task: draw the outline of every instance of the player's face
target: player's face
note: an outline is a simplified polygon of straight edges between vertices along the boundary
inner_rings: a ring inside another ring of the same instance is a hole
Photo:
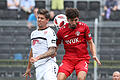
[[[69,25],[70,28],[75,29],[79,20],[79,18],[77,16],[76,18],[70,19],[68,19]]]
[[[45,27],[49,20],[50,19],[46,19],[44,15],[40,14],[38,14],[37,17],[37,23],[39,27],[40,28]]]
[[[113,76],[113,80],[119,80],[119,74],[117,73],[116,72]]]

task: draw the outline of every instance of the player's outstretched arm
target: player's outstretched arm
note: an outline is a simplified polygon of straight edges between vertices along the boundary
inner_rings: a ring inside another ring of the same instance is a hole
[[[55,55],[56,47],[50,47],[46,53],[45,51],[45,53],[38,56],[36,58],[32,57],[31,56],[30,62],[32,62],[32,63],[44,58],[50,57],[54,55]]]
[[[96,51],[95,44],[94,44],[92,39],[87,41],[89,42],[88,43],[90,47],[90,50],[92,54],[93,58],[98,64],[99,65],[101,65],[101,63],[99,59],[98,59],[96,55]]]
[[[31,69],[31,65],[32,65],[30,61],[30,58],[33,56],[32,51],[32,47],[29,54],[29,56],[28,65],[26,71],[23,75],[25,78],[26,76],[26,80],[27,80],[27,77],[30,76],[31,78],[31,72],[30,74]]]

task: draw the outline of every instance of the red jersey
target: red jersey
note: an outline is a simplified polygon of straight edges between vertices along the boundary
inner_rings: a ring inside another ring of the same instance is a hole
[[[68,23],[61,28],[59,30],[57,33],[58,41],[57,39],[57,44],[58,46],[61,42],[62,40],[63,42],[65,51],[65,55],[64,55],[63,59],[75,59],[79,60],[84,59],[90,59],[90,58],[87,48],[87,40],[91,40],[92,39],[89,28],[85,23],[79,22],[78,23],[75,29],[72,29],[68,27],[69,24]]]

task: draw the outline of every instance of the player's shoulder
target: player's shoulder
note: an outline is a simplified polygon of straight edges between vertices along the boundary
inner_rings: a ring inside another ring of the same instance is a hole
[[[67,29],[69,24],[70,23],[67,23],[58,30],[63,31]]]
[[[32,34],[36,32],[37,30],[38,32],[37,28],[36,30],[34,30],[30,33]]]
[[[50,27],[47,28],[47,29],[49,32],[53,32],[54,30]]]
[[[33,36],[38,30],[37,29],[31,32],[31,36]]]
[[[50,34],[56,34],[54,30],[50,27],[47,28],[47,32],[48,36]]]
[[[88,25],[86,23],[82,22],[78,22],[79,27],[80,26],[87,27]]]

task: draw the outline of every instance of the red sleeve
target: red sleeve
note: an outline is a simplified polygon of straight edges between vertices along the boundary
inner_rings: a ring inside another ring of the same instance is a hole
[[[57,43],[56,41],[57,47],[60,43],[61,45],[62,37],[62,33],[60,29],[59,30],[57,33]]]
[[[87,40],[91,40],[92,38],[89,28],[86,24],[85,26],[85,30],[86,30],[85,32],[85,36]]]

